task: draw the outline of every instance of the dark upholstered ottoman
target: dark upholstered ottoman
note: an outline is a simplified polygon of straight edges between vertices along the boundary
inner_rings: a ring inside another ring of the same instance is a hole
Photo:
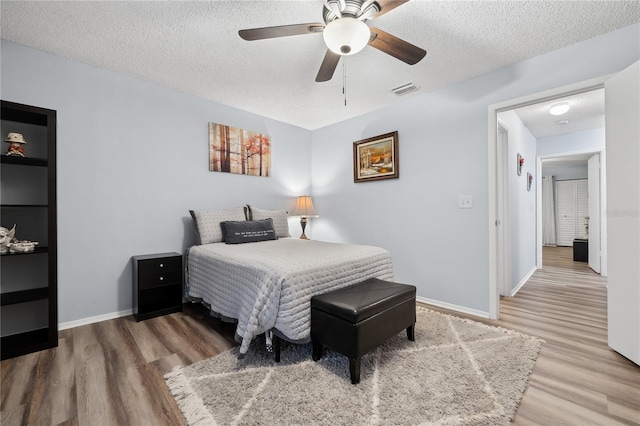
[[[416,318],[416,286],[388,282],[373,278],[352,286],[311,297],[311,337],[313,348],[313,361],[321,359],[322,345],[327,346],[349,358],[350,377],[353,384],[360,383],[360,373],[361,357],[374,349],[391,337],[406,329],[407,337],[413,341]]]

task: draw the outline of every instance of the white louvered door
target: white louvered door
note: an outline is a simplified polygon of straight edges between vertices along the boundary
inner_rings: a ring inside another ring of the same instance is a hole
[[[556,234],[558,246],[573,246],[573,240],[576,238],[585,238],[585,233],[584,218],[588,216],[588,187],[586,178],[578,180],[564,180],[556,181]]]
[[[575,233],[576,195],[574,181],[556,181],[556,238],[558,246],[572,246]]]

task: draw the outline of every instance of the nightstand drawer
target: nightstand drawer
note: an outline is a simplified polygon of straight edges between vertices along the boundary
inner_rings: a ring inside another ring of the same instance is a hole
[[[155,274],[142,276],[139,277],[138,282],[140,288],[148,288],[152,287],[178,283],[182,282],[182,270],[174,270],[172,271],[167,271]]]
[[[181,271],[182,267],[182,256],[178,257],[171,257],[151,259],[140,261],[138,262],[139,272],[140,276],[153,275],[169,271]]]

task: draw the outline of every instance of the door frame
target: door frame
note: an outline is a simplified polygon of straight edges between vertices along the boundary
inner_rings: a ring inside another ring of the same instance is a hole
[[[547,90],[489,105],[488,110],[488,203],[489,211],[488,222],[489,288],[489,318],[494,319],[500,319],[500,309],[499,305],[500,291],[498,284],[498,268],[500,263],[498,259],[497,244],[498,233],[496,224],[499,217],[499,212],[505,206],[498,206],[498,191],[502,191],[503,182],[498,182],[497,163],[498,124],[497,113],[562,97],[599,89],[604,87],[604,83],[613,73],[602,76],[576,83]],[[509,251],[511,242],[504,238],[504,231],[502,237],[502,245]],[[540,178],[540,172],[536,171],[538,178]],[[537,181],[536,190],[539,186]]]
[[[511,297],[511,264],[510,247],[504,245],[503,241],[511,241],[510,230],[510,216],[508,152],[509,128],[502,120],[498,119],[497,132],[505,135],[506,140],[498,138],[497,143],[497,182],[502,182],[501,191],[497,191],[497,209],[498,217],[496,225],[497,235],[497,249],[499,253],[497,257],[497,285],[500,295],[506,297]]]
[[[605,157],[605,149],[589,149],[579,150],[557,154],[538,155],[536,158],[536,182],[537,188],[541,188],[542,182],[542,159],[563,157],[584,154],[599,154],[601,166],[600,181],[600,200],[599,204],[600,216],[600,226],[601,268],[600,276],[607,277],[606,232],[606,218],[603,212],[606,211],[606,169],[603,164]],[[536,195],[536,237],[537,267],[539,269],[543,267],[542,254],[542,195],[540,190]]]
[[[606,216],[603,220],[604,213],[606,209],[606,175],[603,170],[602,165],[602,160],[605,154],[600,152],[597,156],[593,155],[589,158],[587,163],[588,171],[588,205],[589,217],[587,238],[589,238],[588,243],[588,265],[596,272],[603,276],[607,276],[606,260],[606,244],[604,253],[601,244],[603,237],[606,241],[606,232],[602,232],[602,222],[606,220]],[[603,252],[605,260],[604,262],[605,270],[604,275],[602,272],[603,259],[602,261]],[[597,176],[597,186],[592,181],[593,176]],[[605,193],[601,193],[603,185],[605,188]],[[590,238],[590,235],[597,235],[597,238]],[[606,230],[606,224],[604,228]]]

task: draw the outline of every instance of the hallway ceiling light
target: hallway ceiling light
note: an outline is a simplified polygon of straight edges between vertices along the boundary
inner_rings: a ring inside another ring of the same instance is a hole
[[[569,104],[567,102],[563,102],[561,103],[555,104],[550,107],[549,112],[552,115],[561,115],[566,113],[570,108]]]

